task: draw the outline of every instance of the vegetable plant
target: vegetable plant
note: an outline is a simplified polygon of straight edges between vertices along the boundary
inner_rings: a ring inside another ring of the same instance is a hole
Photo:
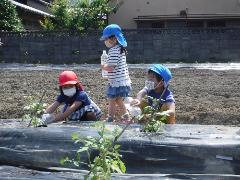
[[[29,122],[28,127],[32,125],[34,126],[32,127],[39,127],[37,126],[42,125],[41,122],[41,116],[44,112],[47,105],[48,104],[42,103],[42,100],[45,94],[45,92],[44,92],[39,101],[35,96],[29,96],[27,99],[27,104],[24,108],[25,113],[26,112],[22,118],[24,120],[30,121]]]
[[[98,132],[99,138],[96,138],[89,136],[85,138],[80,138],[77,133],[72,133],[72,140],[76,143],[80,143],[84,145],[78,149],[76,159],[70,159],[67,157],[61,160],[61,164],[69,163],[73,163],[75,166],[79,167],[81,163],[81,154],[85,152],[88,157],[88,161],[89,173],[83,179],[101,180],[99,179],[107,180],[111,180],[111,173],[125,173],[126,169],[124,162],[120,159],[123,157],[119,154],[120,146],[116,143],[119,138],[130,124],[127,124],[123,129],[117,126],[113,129],[109,129],[104,122],[98,122],[94,125]],[[97,149],[98,155],[92,158],[91,152]]]
[[[160,106],[159,99],[158,99],[148,96],[149,97],[145,97],[145,101],[147,101],[147,98],[151,100],[152,102],[152,106],[148,105],[145,107],[144,108],[142,114],[138,117],[137,118],[140,123],[144,124],[143,131],[146,132],[160,132],[162,131],[162,127],[167,121],[167,114],[162,113],[160,110]]]

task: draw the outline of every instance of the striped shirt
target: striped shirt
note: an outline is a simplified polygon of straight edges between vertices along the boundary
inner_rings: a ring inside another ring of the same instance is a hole
[[[121,55],[121,47],[120,45],[116,45],[108,50],[108,59],[107,64],[110,66],[114,66],[114,68],[112,72],[108,72],[108,81],[110,85],[110,86],[114,87],[125,86],[129,86],[131,85],[131,81],[129,75],[128,69],[126,61],[126,56],[124,52]]]

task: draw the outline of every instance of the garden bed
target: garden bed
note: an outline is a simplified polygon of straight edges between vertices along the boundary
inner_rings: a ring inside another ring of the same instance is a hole
[[[141,126],[134,124],[127,129],[121,137],[118,142],[121,146],[120,154],[123,154],[123,160],[126,165],[128,174],[158,174],[158,176],[179,174],[204,176],[218,174],[218,176],[228,176],[240,175],[240,133],[239,128],[234,127],[211,125],[191,125],[187,124],[183,125],[165,125],[161,133],[147,133],[141,132]],[[63,167],[73,169],[77,169],[74,165],[63,166],[60,164],[60,160],[67,156],[72,158],[76,155],[76,151],[79,147],[79,144],[75,144],[71,139],[72,132],[78,132],[79,136],[83,138],[87,136],[98,137],[96,129],[90,127],[88,123],[78,124],[79,125],[69,124],[52,124],[48,127],[36,128],[0,128],[0,162],[2,165],[23,166],[32,169],[40,169],[46,171],[56,170]],[[82,158],[81,170],[86,170],[86,161],[87,157],[83,153]],[[115,125],[108,124],[108,128],[113,128]],[[97,155],[93,150],[92,155]]]

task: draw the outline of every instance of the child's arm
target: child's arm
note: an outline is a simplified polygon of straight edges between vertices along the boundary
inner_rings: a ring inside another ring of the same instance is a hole
[[[68,107],[64,113],[60,113],[55,115],[55,121],[62,121],[66,118],[73,112],[82,105],[82,102],[80,101],[74,101],[72,105]]]
[[[138,92],[137,97],[138,100],[141,101],[143,97],[144,98],[147,94],[147,92],[145,88],[142,89],[142,90]]]
[[[121,49],[111,48],[108,53],[108,59],[106,63],[107,64],[102,64],[101,67],[102,69],[107,71],[108,72],[113,72],[114,68],[117,66],[120,59],[119,60],[120,50]]]
[[[50,114],[54,112],[60,105],[61,104],[57,101],[56,101],[50,105],[45,111],[45,113],[49,113]]]
[[[173,102],[167,102],[169,103],[164,103],[162,106],[161,110],[162,108],[163,112],[161,113],[168,114],[167,119],[167,123],[170,124],[175,124],[176,121],[175,116],[175,103]]]
[[[102,66],[101,64],[101,68],[104,70],[109,71],[107,72],[112,72],[116,66],[111,66],[107,64],[103,64]]]
[[[51,123],[55,121],[55,117],[52,113],[59,107],[61,103],[57,101],[56,101],[50,105],[45,111],[45,112],[42,116],[41,121],[42,119],[40,126],[39,124],[39,128],[41,126],[46,126]]]
[[[143,89],[139,91],[137,95],[137,98],[132,100],[131,103],[132,106],[139,106],[142,100],[147,94],[146,90],[144,89]]]

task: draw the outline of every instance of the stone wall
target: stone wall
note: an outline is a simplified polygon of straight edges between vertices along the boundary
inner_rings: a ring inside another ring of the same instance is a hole
[[[228,61],[235,62],[240,62],[240,28],[203,29],[153,29],[131,30],[125,30],[124,33],[128,43],[128,63],[143,63],[166,62],[224,62]],[[106,49],[103,42],[99,41],[102,32],[95,31],[82,34],[75,32],[24,32],[20,33],[6,32],[0,32],[0,37],[3,44],[0,48],[0,62],[11,63],[50,63],[54,64],[83,63],[100,63],[100,56],[103,49]]]

